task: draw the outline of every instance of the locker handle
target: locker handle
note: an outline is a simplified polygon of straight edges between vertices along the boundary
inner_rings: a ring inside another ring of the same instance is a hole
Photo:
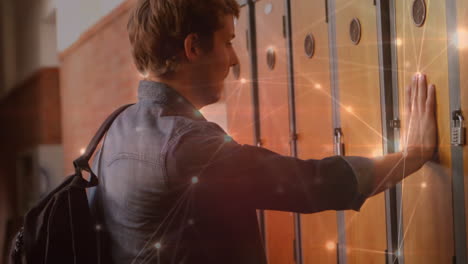
[[[461,110],[457,110],[452,113],[451,128],[451,141],[452,145],[457,146],[464,146],[465,144],[465,134],[464,119]]]
[[[335,128],[335,132],[334,130],[335,136],[335,151],[336,155],[343,156],[344,154],[344,153],[343,134],[341,128]]]

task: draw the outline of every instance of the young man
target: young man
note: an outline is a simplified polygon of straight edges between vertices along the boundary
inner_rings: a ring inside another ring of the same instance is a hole
[[[217,263],[266,264],[256,216],[256,209],[266,209],[310,213],[326,210],[359,210],[366,198],[381,192],[417,170],[432,156],[435,147],[434,86],[428,88],[424,74],[416,76],[407,91],[407,98],[411,98],[406,107],[410,122],[410,132],[405,138],[405,152],[392,154],[373,160],[361,157],[331,157],[320,160],[303,160],[280,155],[263,148],[235,143],[217,124],[206,121],[198,110],[219,100],[229,68],[239,62],[230,40],[234,38],[233,19],[240,13],[236,0],[139,0],[130,18],[128,28],[134,59],[138,70],[147,76],[138,86],[138,103],[124,111],[114,122],[94,163],[94,170],[100,178],[94,202],[108,238],[109,251],[115,263]]]

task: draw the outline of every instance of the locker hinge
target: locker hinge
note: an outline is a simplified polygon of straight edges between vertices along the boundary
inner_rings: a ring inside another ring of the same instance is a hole
[[[286,38],[286,16],[283,15],[282,18],[283,35],[284,38]]]
[[[344,155],[344,151],[343,134],[341,128],[335,128],[334,132],[335,154],[340,156]]]
[[[328,23],[329,21],[329,17],[328,4],[328,0],[325,0],[325,22]]]
[[[293,254],[294,262],[297,263],[297,252],[296,243],[296,239],[293,239]]]
[[[340,259],[339,248],[340,244],[338,243],[336,243],[336,256],[337,264],[340,264]]]
[[[461,110],[457,110],[452,113],[451,128],[451,144],[454,146],[464,146],[465,144],[465,132],[466,130],[464,126],[464,119]]]
[[[298,134],[296,133],[292,133],[294,134],[290,134],[290,142],[292,143],[297,141],[298,139]]]
[[[397,129],[401,128],[401,121],[397,119],[393,120],[389,120],[389,127],[392,128]]]
[[[246,30],[246,46],[247,52],[250,52],[250,45],[249,45],[250,43],[250,39],[249,30]]]

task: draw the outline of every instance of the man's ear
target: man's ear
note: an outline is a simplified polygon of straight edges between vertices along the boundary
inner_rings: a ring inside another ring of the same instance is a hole
[[[198,35],[194,33],[191,33],[185,38],[184,43],[184,47],[185,55],[188,61],[190,62],[195,60],[201,55],[202,49],[201,51],[201,46],[200,39]]]

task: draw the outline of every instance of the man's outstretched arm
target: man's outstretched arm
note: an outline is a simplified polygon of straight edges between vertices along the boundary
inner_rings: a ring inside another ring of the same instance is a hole
[[[436,145],[436,138],[435,101],[435,88],[433,84],[428,87],[425,74],[417,74],[413,77],[411,85],[406,88],[405,97],[405,111],[404,115],[405,123],[405,131],[401,137],[401,152],[389,154],[373,160],[374,166],[373,173],[368,175],[366,179],[360,179],[368,182],[365,185],[367,190],[362,190],[363,193],[369,196],[375,195],[393,186],[422,167],[426,161],[430,160],[434,153]]]

